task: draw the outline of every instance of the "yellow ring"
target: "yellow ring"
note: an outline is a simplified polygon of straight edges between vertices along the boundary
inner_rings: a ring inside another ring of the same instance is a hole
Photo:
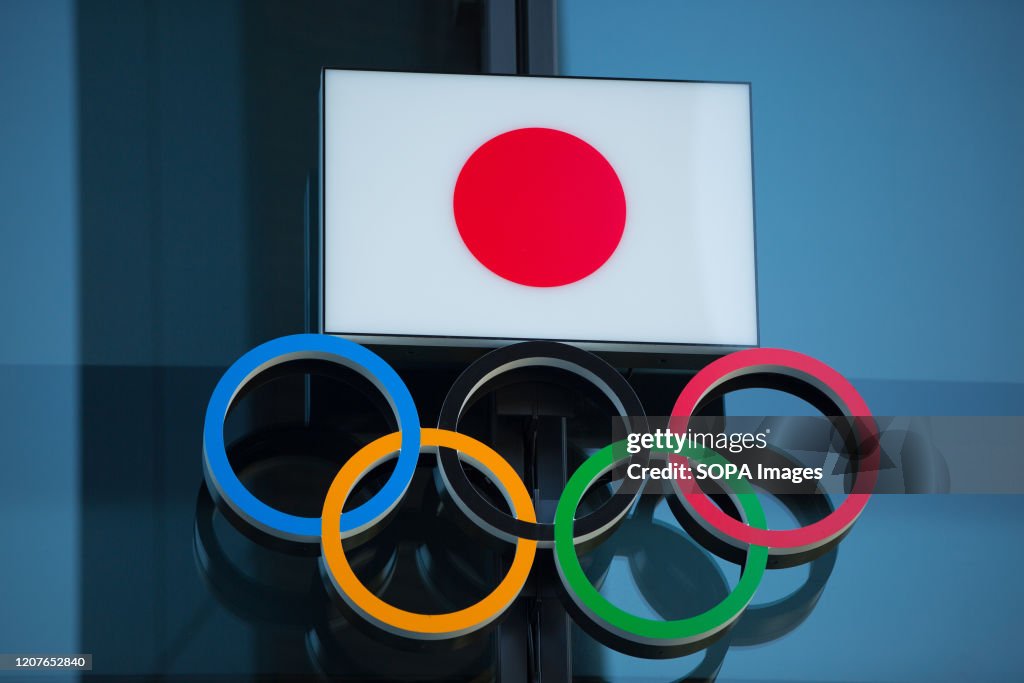
[[[333,481],[325,499],[321,521],[321,545],[323,557],[335,587],[348,605],[370,622],[391,633],[418,639],[446,639],[470,633],[491,623],[507,609],[520,593],[533,565],[537,544],[534,540],[518,539],[512,563],[505,577],[492,592],[479,602],[464,609],[444,614],[422,614],[399,609],[385,602],[369,591],[355,575],[344,553],[340,523],[345,501],[362,477],[374,468],[394,456],[401,446],[401,432],[396,432],[378,439],[359,450],[341,469]],[[517,518],[529,522],[537,522],[531,498],[522,480],[508,462],[488,446],[466,435],[447,430],[422,428],[421,446],[443,446],[457,450],[463,458],[493,480],[503,492]]]

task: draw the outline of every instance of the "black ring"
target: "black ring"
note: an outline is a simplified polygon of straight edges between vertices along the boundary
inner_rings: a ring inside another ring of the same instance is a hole
[[[460,417],[482,387],[496,377],[509,371],[526,367],[551,367],[568,371],[590,382],[600,389],[627,421],[631,432],[648,432],[647,420],[641,402],[625,378],[612,366],[598,356],[574,346],[554,342],[530,341],[499,348],[474,361],[457,379],[444,399],[438,423],[438,428],[457,431]],[[554,540],[554,525],[550,523],[530,523],[517,520],[494,506],[478,492],[469,479],[455,450],[439,446],[438,455],[439,469],[446,488],[462,511],[492,534],[510,541],[520,538],[536,540],[541,547],[551,548]],[[641,480],[622,478],[614,493],[596,511],[576,520],[574,530],[580,542],[595,538],[612,529],[627,514],[642,488]],[[629,460],[646,467],[650,455],[645,450]]]

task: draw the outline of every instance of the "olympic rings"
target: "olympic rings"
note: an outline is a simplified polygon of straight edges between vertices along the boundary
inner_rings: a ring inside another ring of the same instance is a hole
[[[595,355],[573,346],[554,342],[535,341],[520,343],[496,349],[474,362],[459,376],[446,396],[439,417],[438,428],[456,431],[461,414],[484,385],[501,375],[517,368],[544,366],[566,370],[593,384],[601,390],[623,417],[630,421],[630,430],[640,432],[647,431],[647,422],[641,402],[629,384],[617,370]],[[443,446],[439,451],[439,467],[446,489],[463,512],[481,527],[496,537],[509,541],[526,538],[539,541],[540,548],[551,548],[554,543],[554,525],[549,523],[530,523],[512,518],[489,503],[470,482],[454,451]],[[628,512],[642,489],[642,482],[624,478],[613,494],[596,510],[576,522],[577,541],[586,541],[600,537],[616,526]],[[649,456],[646,451],[634,456],[634,461],[646,466]]]
[[[368,379],[384,394],[396,415],[402,437],[402,442],[397,465],[384,486],[368,501],[347,513],[341,524],[342,532],[357,533],[370,527],[391,511],[402,498],[412,479],[419,453],[419,419],[415,404],[406,386],[392,368],[378,356],[361,345],[338,337],[314,334],[297,334],[271,340],[250,350],[229,367],[216,385],[206,411],[203,436],[204,476],[211,492],[226,503],[234,512],[255,527],[272,536],[290,541],[315,543],[320,540],[320,520],[288,514],[275,509],[259,500],[245,488],[229,462],[224,442],[223,423],[240,392],[261,373],[277,365],[296,360],[324,360],[351,368]]]
[[[445,614],[419,614],[400,609],[386,603],[366,589],[353,572],[346,558],[337,521],[349,513],[342,513],[345,501],[361,478],[375,467],[389,459],[400,446],[403,434],[396,432],[380,438],[361,449],[344,465],[330,486],[323,508],[321,541],[323,556],[334,586],[349,606],[370,622],[393,634],[420,639],[439,639],[452,638],[476,631],[494,621],[512,604],[524,585],[532,567],[537,545],[534,540],[518,539],[514,558],[506,576],[488,596],[468,608]],[[493,478],[518,518],[534,523],[536,517],[531,498],[525,486],[509,463],[489,447],[468,436],[446,430],[423,428],[421,434],[421,444],[432,446],[446,446],[457,449],[462,456],[488,476]]]
[[[703,642],[719,634],[736,620],[751,601],[766,569],[769,549],[762,546],[750,546],[739,582],[732,592],[720,603],[704,613],[684,619],[661,621],[636,616],[614,605],[597,590],[586,576],[576,554],[572,528],[576,509],[592,483],[626,457],[627,453],[613,444],[604,448],[582,464],[568,482],[556,509],[554,555],[558,572],[572,600],[587,617],[604,625],[606,629],[623,639],[647,646],[671,648]],[[728,483],[733,490],[745,522],[756,528],[764,528],[766,522],[764,512],[749,482],[742,479],[731,479]],[[725,462],[717,453],[698,447],[689,447],[688,457],[706,462]]]
[[[854,489],[832,513],[817,522],[796,529],[774,530],[755,528],[734,519],[720,509],[700,489],[694,480],[677,480],[676,494],[689,513],[708,531],[727,543],[755,544],[770,547],[772,554],[809,554],[842,535],[851,527],[865,507],[876,482],[880,457],[876,425],[864,400],[848,380],[826,364],[800,353],[778,349],[757,348],[736,352],[714,361],[698,372],[682,391],[672,411],[671,428],[678,433],[685,433],[689,419],[714,392],[730,382],[744,378],[748,381],[744,386],[757,386],[758,379],[766,374],[783,375],[819,392],[852,420],[859,444],[868,451],[860,456]]]
[[[465,369],[445,398],[437,429],[422,428],[410,392],[392,368],[368,349],[338,337],[304,334],[274,339],[247,352],[224,373],[211,396],[204,423],[204,477],[213,501],[262,532],[283,540],[320,544],[324,574],[345,603],[366,621],[392,634],[418,640],[450,639],[481,630],[502,616],[519,595],[529,576],[538,548],[552,547],[557,573],[572,604],[587,623],[658,657],[707,646],[732,626],[748,606],[767,568],[804,563],[833,548],[857,519],[874,488],[879,460],[877,429],[866,404],[850,383],[823,363],[791,351],[755,349],[734,353],[709,364],[684,387],[672,411],[671,427],[685,433],[689,419],[711,398],[741,386],[765,386],[807,397],[824,412],[843,413],[853,424],[858,454],[853,492],[833,511],[826,497],[821,505],[798,503],[800,523],[811,521],[815,509],[823,518],[792,530],[767,530],[765,516],[749,480],[727,479],[729,502],[722,510],[690,480],[676,480],[673,511],[696,541],[716,554],[744,565],[737,585],[718,605],[694,617],[665,621],[642,618],[618,608],[601,595],[585,575],[576,548],[596,541],[629,514],[644,487],[643,479],[624,479],[615,493],[593,513],[574,519],[581,500],[600,477],[630,459],[646,465],[650,453],[632,455],[612,443],[588,458],[570,478],[559,500],[553,524],[538,524],[529,491],[509,462],[484,443],[455,431],[460,416],[476,394],[501,375],[516,368],[542,366],[564,369],[596,385],[629,420],[632,431],[648,431],[641,402],[621,374],[601,359],[577,348],[551,342],[525,342],[493,351]],[[260,501],[244,487],[227,457],[222,423],[240,394],[264,371],[293,360],[324,360],[356,370],[380,390],[397,416],[398,430],[361,448],[341,468],[331,484],[319,519],[288,515]],[[486,597],[470,607],[445,614],[421,614],[400,609],[376,597],[356,576],[343,547],[343,539],[354,539],[387,516],[403,500],[415,474],[421,446],[438,446],[437,466],[446,488],[461,510],[493,535],[515,544],[515,553],[506,575]],[[364,504],[344,511],[345,504],[364,475],[397,455],[397,464],[383,487]],[[470,483],[462,464],[466,461],[492,480],[513,512],[509,515],[490,504]],[[725,463],[718,453],[689,445],[679,457],[709,463]]]

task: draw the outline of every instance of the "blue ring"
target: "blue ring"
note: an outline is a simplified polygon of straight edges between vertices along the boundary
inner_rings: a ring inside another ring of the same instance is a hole
[[[420,425],[417,410],[407,387],[391,366],[367,348],[339,337],[315,334],[296,334],[271,340],[250,350],[229,367],[215,387],[207,408],[204,425],[204,476],[208,486],[242,518],[270,535],[287,540],[312,543],[320,541],[321,518],[302,517],[281,512],[260,501],[246,489],[230,465],[225,448],[223,428],[226,416],[240,390],[257,375],[271,367],[294,360],[315,359],[337,363],[355,370],[371,381],[386,397],[396,415],[401,436],[401,445],[395,468],[384,486],[368,501],[343,515],[340,524],[341,532],[350,535],[369,527],[391,511],[403,497],[412,480],[419,456],[420,442]]]

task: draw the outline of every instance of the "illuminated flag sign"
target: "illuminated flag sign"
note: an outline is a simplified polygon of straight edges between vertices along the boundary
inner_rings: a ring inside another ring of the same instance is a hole
[[[757,327],[749,88],[748,84],[395,73],[327,69],[323,79],[321,324],[323,331],[375,342],[431,341],[440,344],[486,344],[515,339],[556,339],[598,348],[683,350],[757,345]]]

